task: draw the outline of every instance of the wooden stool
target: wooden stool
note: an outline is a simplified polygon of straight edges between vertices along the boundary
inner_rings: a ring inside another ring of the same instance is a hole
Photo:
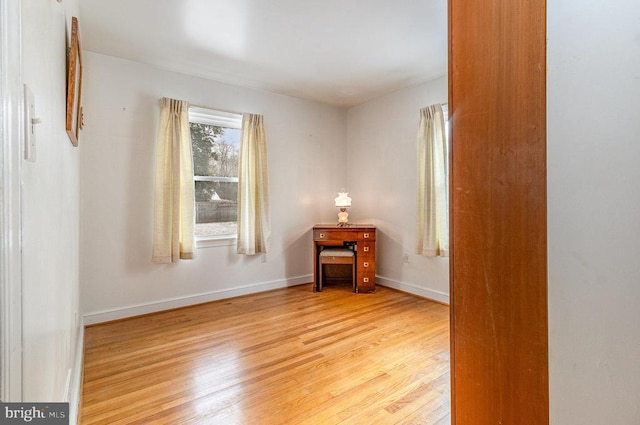
[[[326,264],[350,264],[352,269],[352,281],[354,293],[356,289],[356,277],[355,254],[352,249],[340,248],[324,248],[319,255],[319,265],[318,284],[317,291],[322,291],[323,283],[323,266]]]

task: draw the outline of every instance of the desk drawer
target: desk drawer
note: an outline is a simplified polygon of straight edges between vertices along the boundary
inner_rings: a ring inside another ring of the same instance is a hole
[[[375,242],[376,238],[376,234],[375,230],[367,230],[365,231],[345,228],[347,229],[313,229],[313,237],[314,241],[334,240],[347,241],[368,241]]]
[[[364,260],[366,261],[358,261],[357,268],[357,272],[359,276],[364,276],[375,275],[375,264],[372,262],[368,261]]]
[[[314,241],[357,241],[357,233],[350,231],[333,229],[325,230],[313,229],[313,237]]]
[[[376,237],[376,233],[375,230],[368,230],[364,231],[359,231],[358,234],[358,239],[356,240],[363,241],[375,241]]]
[[[360,272],[359,270],[357,278],[357,292],[362,293],[371,292],[375,292],[375,272]]]
[[[370,242],[359,241],[357,244],[357,250],[358,256],[363,257],[368,257],[375,258],[375,243],[374,241]]]

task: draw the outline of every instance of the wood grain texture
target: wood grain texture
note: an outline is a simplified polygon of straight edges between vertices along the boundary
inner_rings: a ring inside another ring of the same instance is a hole
[[[451,177],[451,210],[452,402],[452,422],[457,425],[490,424],[548,425],[547,243],[546,237],[546,5],[544,0],[520,2],[508,0],[490,0],[479,2],[449,0],[449,109],[452,122]]]
[[[375,226],[367,224],[353,224],[343,227],[338,226],[334,224],[316,224],[313,228],[314,252],[314,280],[317,284],[319,289],[318,279],[320,266],[318,262],[318,255],[323,248],[329,246],[343,246],[343,244],[348,242],[355,243],[356,257],[356,281],[355,290],[359,293],[366,293],[375,292],[375,267],[376,255],[375,250],[376,230]]]
[[[350,286],[329,286],[321,293],[314,293],[310,284],[88,327],[85,338],[85,361],[80,424],[333,424],[449,424],[449,308],[445,306],[381,286],[374,295],[352,294]]]

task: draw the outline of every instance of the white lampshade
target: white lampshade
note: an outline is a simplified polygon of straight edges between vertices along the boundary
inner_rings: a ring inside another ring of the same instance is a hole
[[[338,207],[350,207],[351,205],[351,198],[349,197],[347,192],[339,192],[337,197],[335,199],[335,206]]]

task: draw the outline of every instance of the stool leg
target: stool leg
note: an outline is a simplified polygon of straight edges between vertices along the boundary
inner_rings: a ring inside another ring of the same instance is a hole
[[[322,291],[323,279],[323,266],[322,262],[320,262],[319,267],[318,284],[317,282],[318,287],[317,289],[319,293],[320,292]]]

